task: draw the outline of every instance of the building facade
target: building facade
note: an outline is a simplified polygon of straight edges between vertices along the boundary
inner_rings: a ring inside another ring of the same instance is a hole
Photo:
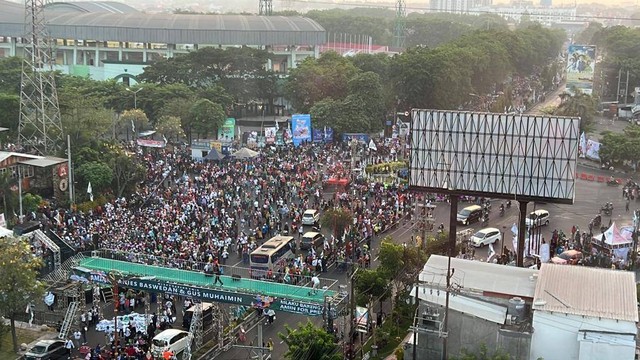
[[[270,70],[284,74],[305,58],[319,56],[319,46],[326,42],[325,30],[313,20],[302,17],[228,15],[145,14],[123,3],[111,2],[48,3],[45,13],[48,34],[54,41],[55,66],[64,73],[90,77],[97,80],[116,79],[126,82],[136,81],[136,76],[142,73],[145,66],[157,60],[205,47],[227,47],[248,46],[267,50],[275,56],[264,66]],[[0,0],[0,57],[19,56],[23,54],[23,36],[25,32],[24,5],[4,0]]]

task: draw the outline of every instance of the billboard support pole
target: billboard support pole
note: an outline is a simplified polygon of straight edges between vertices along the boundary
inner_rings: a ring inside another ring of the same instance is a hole
[[[527,207],[528,201],[519,200],[519,208],[520,212],[519,216],[518,233],[517,258],[517,267],[524,267],[524,249],[525,245],[526,225],[525,221],[526,217]]]
[[[450,288],[451,284],[451,279],[453,275],[454,269],[451,268],[451,258],[456,256],[456,241],[457,219],[457,210],[458,194],[450,194],[450,213],[448,247],[448,261],[446,281],[446,288],[445,309],[443,329],[443,342],[442,359],[444,360],[448,359],[447,354],[448,325],[449,311]]]

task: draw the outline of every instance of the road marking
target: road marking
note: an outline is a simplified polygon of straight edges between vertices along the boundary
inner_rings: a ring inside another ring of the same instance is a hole
[[[242,262],[242,260],[241,260],[236,263],[237,264],[232,265],[232,267],[235,267],[241,264]]]

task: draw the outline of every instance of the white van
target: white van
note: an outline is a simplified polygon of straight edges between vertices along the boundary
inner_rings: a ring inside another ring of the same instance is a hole
[[[168,350],[172,351],[176,355],[182,352],[187,347],[188,343],[191,339],[189,332],[176,329],[167,329],[155,336],[152,341],[151,351],[154,356],[161,356],[164,351]]]
[[[302,222],[302,225],[314,225],[318,223],[320,219],[320,216],[319,211],[311,209],[307,209],[303,214],[301,222]]]

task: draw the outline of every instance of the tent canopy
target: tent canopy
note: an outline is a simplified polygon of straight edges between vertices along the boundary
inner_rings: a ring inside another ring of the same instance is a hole
[[[209,151],[209,152],[204,158],[204,160],[218,161],[224,159],[225,157],[225,155],[224,155],[217,150],[217,149],[214,148]]]
[[[259,155],[259,153],[250,149],[244,147],[232,154],[232,156],[237,158],[238,159],[242,159],[251,158],[255,157]]]
[[[631,236],[634,228],[624,227],[620,230],[614,222],[609,229],[608,229],[601,234],[594,235],[593,240],[600,243],[604,246],[629,246],[634,242]],[[604,241],[602,240],[604,235]]]

